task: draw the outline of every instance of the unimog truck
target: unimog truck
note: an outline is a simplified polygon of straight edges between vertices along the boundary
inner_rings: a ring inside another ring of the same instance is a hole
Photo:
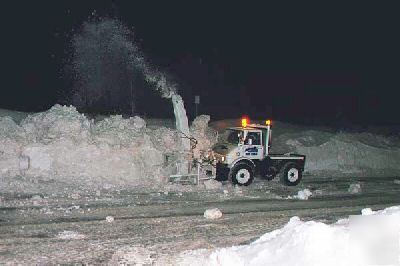
[[[213,159],[216,164],[216,174],[215,179],[219,181],[231,180],[234,184],[247,186],[251,183],[256,175],[271,180],[277,176],[279,176],[281,182],[286,185],[291,186],[297,185],[301,180],[304,169],[306,156],[292,153],[284,154],[271,154],[270,150],[272,142],[272,124],[270,120],[266,121],[265,125],[255,124],[249,124],[249,118],[243,118],[241,122],[241,127],[235,127],[227,128],[220,138],[217,144],[213,145],[212,153]]]

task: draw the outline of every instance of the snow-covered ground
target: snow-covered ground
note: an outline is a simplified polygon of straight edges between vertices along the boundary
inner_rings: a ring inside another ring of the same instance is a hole
[[[0,192],[0,264],[13,265],[51,264],[128,265],[141,262],[145,265],[187,265],[198,261],[208,266],[212,261],[211,254],[221,254],[221,265],[228,265],[223,250],[231,254],[237,264],[248,258],[250,251],[255,257],[273,256],[277,266],[283,257],[293,262],[293,256],[299,256],[296,265],[309,265],[306,256],[314,256],[316,247],[325,248],[348,245],[345,232],[352,228],[353,221],[334,223],[339,219],[360,213],[362,209],[370,207],[374,210],[381,210],[389,206],[400,205],[400,186],[394,177],[371,178],[327,177],[307,177],[297,187],[286,187],[275,181],[256,180],[250,187],[236,187],[227,182],[208,190],[203,186],[168,185],[164,187],[143,189],[106,187],[102,188],[90,188],[40,180],[36,183],[22,178],[17,180],[25,189],[17,192],[7,182]],[[398,235],[397,229],[383,224],[377,233],[390,233],[394,236]],[[348,190],[352,184],[360,184],[362,190],[357,194]],[[334,256],[327,251],[318,265],[323,265]],[[297,196],[307,190],[312,193],[306,200]],[[262,247],[281,248],[260,252]],[[345,255],[345,250],[338,250],[336,255]],[[372,242],[365,242],[362,246],[368,248]],[[325,238],[336,242],[324,242]],[[258,242],[252,243],[265,234]],[[343,261],[347,257],[337,257]],[[367,223],[365,230],[370,230]]]
[[[255,241],[247,245],[216,249],[215,251],[203,250],[184,252],[176,263],[180,265],[225,265],[229,266],[254,265],[288,266],[299,265],[311,266],[330,265],[352,266],[363,265],[400,265],[400,205],[375,212],[370,209],[362,209],[362,215],[355,215],[331,225],[320,222],[310,221],[304,222],[298,217],[292,217],[284,227],[265,234]]]

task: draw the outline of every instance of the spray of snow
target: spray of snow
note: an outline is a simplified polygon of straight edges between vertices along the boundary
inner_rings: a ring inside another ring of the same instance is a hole
[[[400,261],[400,205],[376,212],[369,210],[362,211],[362,215],[355,215],[331,225],[313,221],[303,222],[297,217],[291,218],[287,225],[280,229],[267,233],[254,242],[248,245],[217,249],[213,251],[205,250],[199,250],[182,253],[177,260],[177,265],[265,265],[266,261],[271,266],[297,265],[302,266],[325,265],[329,266],[344,265],[354,266],[361,265],[399,265]]]

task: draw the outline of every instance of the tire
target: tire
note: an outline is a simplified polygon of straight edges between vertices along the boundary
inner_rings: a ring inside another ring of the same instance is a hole
[[[247,186],[251,184],[254,178],[254,172],[252,167],[244,163],[241,163],[237,164],[231,169],[230,174],[231,179],[233,184],[236,184],[240,186]]]
[[[273,180],[276,176],[278,174],[278,170],[274,167],[270,167],[265,171],[264,178],[265,179],[269,181]]]
[[[289,186],[294,186],[298,184],[302,178],[302,172],[299,166],[292,162],[290,162],[285,164],[280,173],[280,180],[282,184]]]

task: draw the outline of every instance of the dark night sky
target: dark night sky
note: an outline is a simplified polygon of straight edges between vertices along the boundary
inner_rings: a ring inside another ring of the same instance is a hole
[[[201,110],[215,117],[236,116],[244,112],[256,117],[270,116],[298,122],[334,124],[339,120],[344,123],[373,124],[399,124],[398,105],[400,47],[399,34],[400,17],[395,6],[374,4],[312,5],[282,3],[281,5],[247,3],[235,4],[231,1],[218,4],[214,2],[170,1],[23,1],[11,4],[2,3],[2,78],[0,108],[33,111],[45,110],[57,102],[57,90],[64,85],[59,73],[64,60],[68,32],[82,24],[94,10],[100,15],[115,15],[128,25],[134,27],[137,42],[149,59],[175,76],[181,85],[181,92],[185,99],[188,111],[193,112],[193,95],[201,95]]]

